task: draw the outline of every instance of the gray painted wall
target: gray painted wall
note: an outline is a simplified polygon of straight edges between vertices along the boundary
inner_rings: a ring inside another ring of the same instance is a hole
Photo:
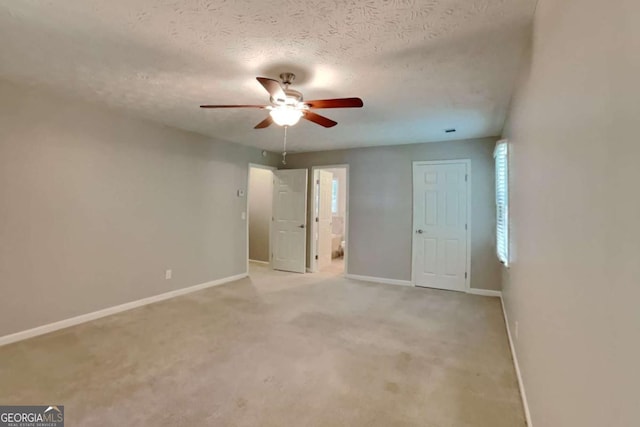
[[[131,118],[104,108],[33,89],[0,81],[0,290],[0,336],[172,290],[246,272],[246,224],[240,215],[246,208],[246,199],[237,197],[236,191],[247,187],[248,163],[264,163],[259,150],[234,144],[219,143],[198,135]],[[164,280],[165,269],[173,269],[173,280]]]
[[[497,138],[480,139],[320,152],[291,154],[287,158],[287,168],[310,168],[316,166],[339,164],[349,164],[349,212],[348,273],[353,274],[400,280],[411,280],[412,224],[412,161],[470,159],[472,172],[471,288],[499,290],[501,281],[499,264],[495,255],[495,212],[493,151]]]
[[[535,17],[533,42],[510,113],[506,133],[511,143],[510,172],[512,263],[504,278],[504,299],[512,333],[518,328],[518,336],[514,339],[534,426],[626,427],[640,425],[638,385],[640,381],[640,224],[640,179],[638,129],[640,89],[640,25],[640,1],[565,0],[561,1],[540,0]]]
[[[272,216],[273,186],[273,174],[270,170],[250,167],[249,190],[248,194],[249,200],[249,258],[252,260],[268,262],[269,258],[270,225]]]

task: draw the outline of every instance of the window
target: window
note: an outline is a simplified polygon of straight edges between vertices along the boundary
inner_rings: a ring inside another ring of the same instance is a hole
[[[332,184],[332,213],[337,215],[338,211],[338,190],[339,186],[338,181],[337,179],[333,179]]]
[[[497,143],[494,153],[495,162],[496,202],[496,211],[497,215],[496,226],[496,243],[497,255],[500,261],[506,266],[509,264],[509,215],[508,211],[509,201],[509,191],[508,187],[509,183],[508,164],[508,142],[504,140]]]

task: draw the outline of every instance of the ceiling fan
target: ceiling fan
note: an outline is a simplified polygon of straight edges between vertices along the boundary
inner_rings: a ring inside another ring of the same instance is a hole
[[[282,81],[282,85],[276,80],[263,77],[257,77],[258,82],[265,88],[270,95],[270,105],[201,105],[200,108],[256,108],[269,110],[269,116],[253,128],[258,129],[263,129],[275,123],[281,126],[293,126],[302,118],[328,128],[335,126],[337,122],[311,111],[312,109],[335,108],[359,108],[363,106],[363,101],[359,98],[344,98],[304,101],[302,93],[288,88],[296,77],[293,73],[281,73],[280,77]]]

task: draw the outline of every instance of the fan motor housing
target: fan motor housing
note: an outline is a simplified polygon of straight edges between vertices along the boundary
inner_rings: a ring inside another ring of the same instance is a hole
[[[303,94],[298,91],[290,89],[283,89],[284,93],[285,93],[287,98],[284,103],[272,97],[270,99],[271,102],[276,105],[290,105],[299,103],[303,101]]]

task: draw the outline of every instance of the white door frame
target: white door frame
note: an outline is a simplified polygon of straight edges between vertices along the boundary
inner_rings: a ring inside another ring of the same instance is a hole
[[[249,274],[249,215],[250,179],[250,174],[251,168],[264,169],[269,170],[273,172],[278,168],[270,166],[252,163],[248,163],[247,173],[246,196],[245,220],[246,222],[246,259],[247,257],[246,266],[246,273]],[[272,244],[271,233],[272,221],[269,221],[269,255],[272,253]],[[269,256],[268,266],[271,268],[271,256]]]
[[[315,258],[317,254],[317,249],[314,237],[317,232],[318,225],[315,221],[314,214],[316,210],[316,184],[315,171],[322,169],[346,168],[346,177],[345,190],[346,194],[345,213],[345,234],[344,263],[344,269],[343,276],[348,275],[349,235],[349,187],[350,177],[349,164],[331,164],[329,165],[322,165],[312,166],[311,171],[311,208],[309,213],[310,233],[308,237],[310,242],[310,257],[309,272],[318,272],[317,260]]]
[[[412,167],[412,183],[416,166],[423,165],[465,164],[467,172],[466,186],[467,188],[467,216],[466,220],[467,222],[466,245],[467,246],[466,265],[465,291],[469,293],[471,278],[471,235],[472,228],[471,217],[471,184],[472,182],[471,159],[454,159],[452,160],[426,161],[414,161]],[[414,275],[415,268],[414,245],[415,233],[414,229],[413,206],[415,198],[415,189],[412,187],[412,226],[411,230],[412,236],[411,240],[412,244],[411,255],[412,259],[411,268],[411,283],[416,288],[416,281]]]

